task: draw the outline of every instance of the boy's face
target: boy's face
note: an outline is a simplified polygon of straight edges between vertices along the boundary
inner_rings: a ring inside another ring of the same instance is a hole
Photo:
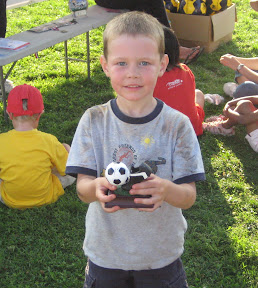
[[[130,35],[121,35],[108,42],[108,60],[103,55],[101,58],[102,67],[106,75],[110,78],[112,87],[116,92],[118,97],[121,97],[129,101],[138,101],[147,100],[153,97],[153,92],[158,77],[162,76],[166,69],[168,62],[168,58],[166,54],[161,60],[157,42],[152,38],[140,35],[134,37]]]

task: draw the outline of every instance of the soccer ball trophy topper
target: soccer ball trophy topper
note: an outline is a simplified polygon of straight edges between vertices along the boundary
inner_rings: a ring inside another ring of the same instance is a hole
[[[88,8],[88,1],[86,0],[69,0],[68,6],[69,4],[69,8],[73,13],[73,17],[76,18],[78,16],[86,15],[86,11]]]
[[[113,185],[117,186],[117,189],[114,191],[108,190],[106,195],[116,194],[116,198],[109,202],[105,203],[105,208],[110,208],[116,206],[123,208],[153,208],[154,205],[150,205],[135,203],[134,200],[136,198],[150,198],[150,195],[131,195],[129,192],[133,185],[141,182],[149,177],[152,172],[151,167],[147,163],[143,163],[137,168],[132,167],[131,173],[125,164],[121,162],[111,162],[107,167],[105,171],[105,176],[108,181]]]

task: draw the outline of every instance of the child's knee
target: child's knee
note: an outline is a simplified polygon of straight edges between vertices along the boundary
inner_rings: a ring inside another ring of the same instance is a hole
[[[204,100],[205,102],[204,98],[204,95],[202,91],[198,89],[195,89],[195,102],[201,106],[203,109],[204,105]]]
[[[256,110],[256,109],[251,101],[247,100],[241,100],[237,103],[236,110],[236,111],[240,113],[241,114],[247,114],[252,112]]]

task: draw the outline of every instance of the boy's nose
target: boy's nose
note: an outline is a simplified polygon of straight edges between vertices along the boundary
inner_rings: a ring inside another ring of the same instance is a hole
[[[132,78],[136,78],[139,77],[140,73],[139,72],[139,67],[136,65],[130,65],[128,68],[128,72],[127,76]]]

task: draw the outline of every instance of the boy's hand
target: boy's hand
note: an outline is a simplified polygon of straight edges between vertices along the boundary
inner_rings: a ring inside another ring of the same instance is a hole
[[[105,177],[98,177],[100,178],[96,178],[96,196],[102,207],[105,212],[110,213],[118,211],[120,208],[121,207],[117,206],[110,208],[106,208],[105,205],[106,202],[109,202],[115,199],[117,195],[113,194],[108,195],[106,194],[107,190],[111,190],[113,191],[117,189],[117,187],[113,185],[110,184]]]
[[[78,196],[82,201],[86,203],[90,203],[95,201],[99,201],[105,211],[109,213],[114,212],[115,212],[120,209],[119,207],[105,208],[105,202],[108,202],[112,200],[117,196],[115,195],[106,195],[107,190],[116,190],[116,186],[112,185],[107,181],[105,177],[101,177],[95,178],[97,177],[82,174],[78,174],[77,181],[77,192]]]
[[[153,174],[151,174],[149,178],[148,177],[145,181],[133,185],[131,191],[130,189],[130,194],[133,195],[151,195],[151,197],[149,198],[137,198],[135,199],[135,203],[147,204],[148,205],[154,204],[154,208],[139,208],[138,210],[142,211],[146,211],[150,212],[154,211],[161,206],[166,197],[167,192],[167,184],[168,180],[163,179]]]

